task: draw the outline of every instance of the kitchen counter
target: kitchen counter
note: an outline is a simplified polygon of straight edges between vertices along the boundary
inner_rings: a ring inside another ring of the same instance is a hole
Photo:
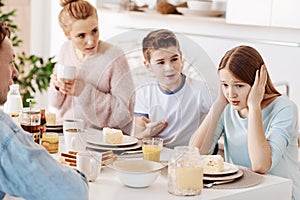
[[[236,39],[244,41],[253,41],[261,43],[272,43],[279,45],[300,46],[300,29],[256,26],[250,25],[244,25],[228,24],[225,17],[214,17],[190,15],[175,15],[173,14],[163,15],[153,10],[147,10],[146,12],[126,11],[121,12],[116,9],[100,8],[99,10],[100,16],[108,15],[113,21],[112,23],[117,22],[123,22],[116,24],[119,28],[133,29],[140,28],[142,29],[147,28],[167,28],[174,31],[190,35],[196,35],[228,39]],[[102,23],[110,23],[111,19],[106,22],[102,19]]]

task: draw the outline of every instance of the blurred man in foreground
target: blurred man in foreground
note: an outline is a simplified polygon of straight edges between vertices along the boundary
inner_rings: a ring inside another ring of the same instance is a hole
[[[32,136],[28,133],[24,131],[17,125],[13,121],[7,114],[0,110],[0,197],[2,200],[6,194],[9,195],[33,200],[52,199],[59,200],[76,199],[81,200],[88,199],[88,185],[85,176],[78,171],[62,165],[58,162],[44,149],[34,142]],[[7,99],[7,94],[9,91],[9,87],[13,82],[13,78],[19,76],[14,64],[14,51],[9,39],[10,32],[4,23],[0,21],[0,105],[4,104]]]

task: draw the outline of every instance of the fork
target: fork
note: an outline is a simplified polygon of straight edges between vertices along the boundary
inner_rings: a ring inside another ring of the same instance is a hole
[[[214,185],[224,184],[227,183],[232,182],[236,179],[229,179],[231,180],[217,181],[205,184],[204,183],[204,187],[210,188]]]

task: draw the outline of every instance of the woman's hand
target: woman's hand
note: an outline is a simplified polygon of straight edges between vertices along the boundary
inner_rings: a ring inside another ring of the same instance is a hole
[[[51,81],[54,87],[58,90],[59,90],[59,83],[57,77],[57,72],[54,70],[50,77],[51,79]]]
[[[153,122],[149,119],[145,117],[141,116],[143,117],[135,117],[135,136],[140,139],[148,137],[154,137],[158,135],[168,126],[168,122],[167,121],[163,121]]]
[[[76,96],[77,96],[81,93],[85,86],[84,82],[79,80],[73,79],[66,79],[62,78],[58,80],[57,76],[57,72],[56,74],[55,70],[51,76],[51,79],[53,84],[56,89],[67,95]]]
[[[61,78],[58,82],[59,84],[59,90],[63,93],[68,95],[72,95],[74,91],[74,86],[75,80]]]
[[[265,92],[265,88],[267,80],[267,71],[265,65],[262,65],[260,69],[256,71],[256,74],[254,83],[249,93],[247,102],[249,108],[254,107],[260,106],[264,96]]]

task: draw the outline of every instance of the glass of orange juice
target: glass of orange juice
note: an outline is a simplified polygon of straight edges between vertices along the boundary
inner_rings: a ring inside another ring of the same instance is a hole
[[[144,160],[148,160],[158,162],[160,161],[160,155],[163,148],[163,139],[161,138],[146,138],[142,139],[142,148],[144,159]]]

